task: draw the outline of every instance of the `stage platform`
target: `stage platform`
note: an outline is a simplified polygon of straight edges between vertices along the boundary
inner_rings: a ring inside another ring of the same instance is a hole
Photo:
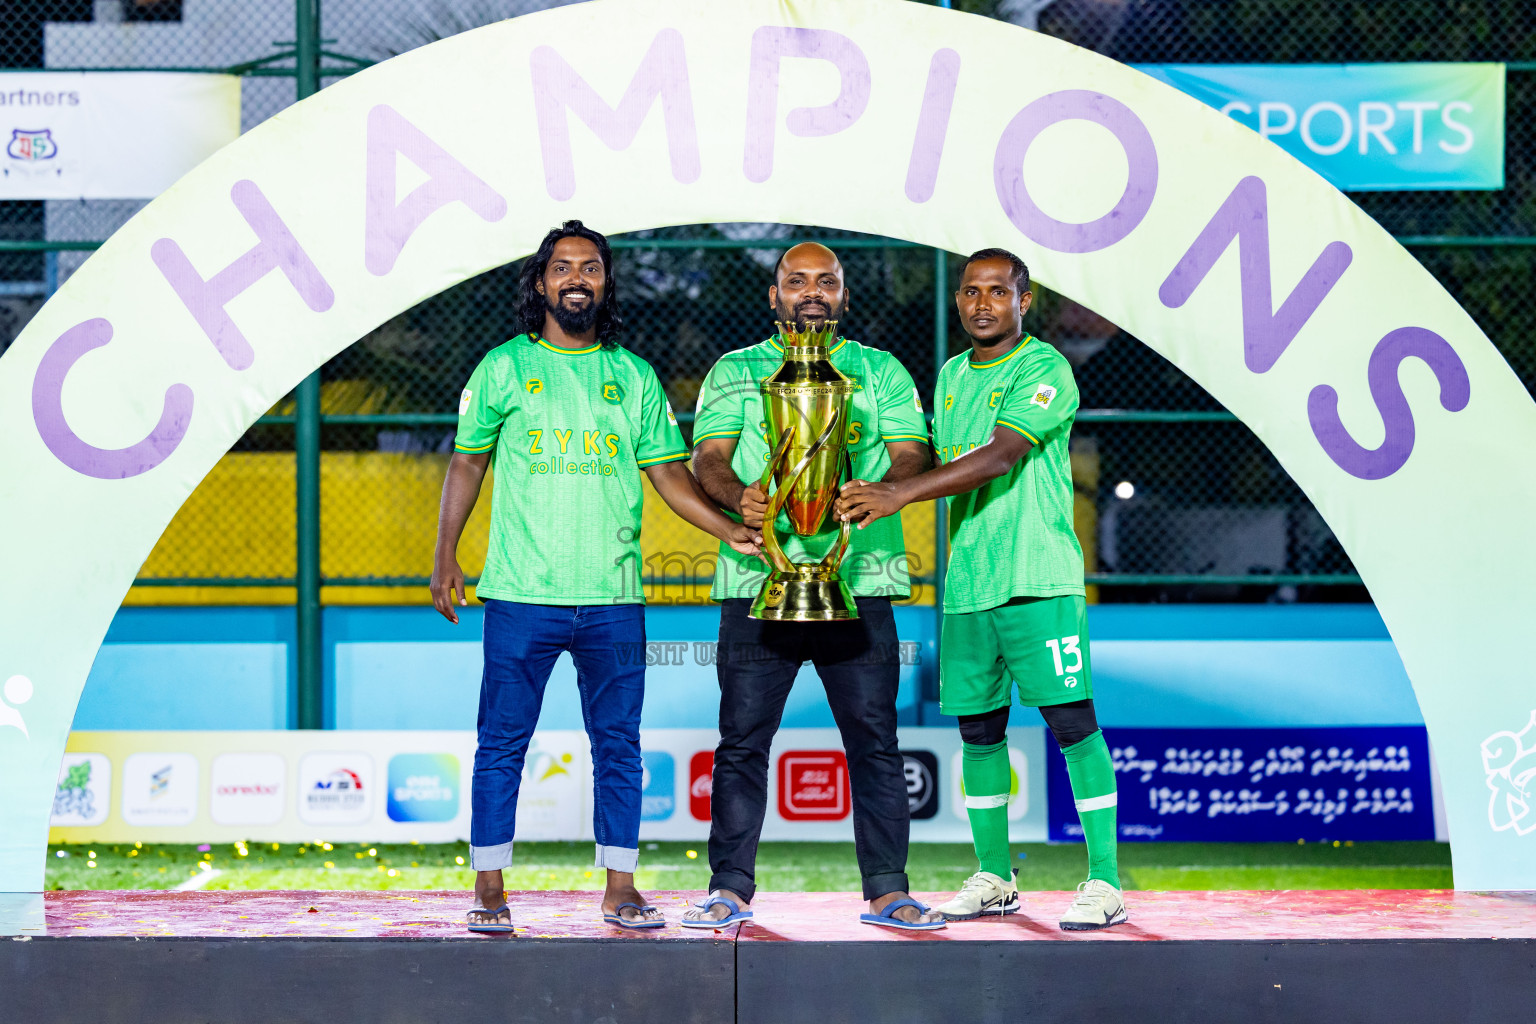
[[[1536,1003],[1536,894],[1487,894],[1438,891],[1130,892],[1128,924],[1097,933],[1062,933],[1055,923],[1071,894],[1027,893],[1020,913],[924,933],[895,932],[860,924],[857,894],[758,894],[753,922],[720,930],[689,931],[676,926],[694,893],[652,894],[670,925],[649,933],[622,932],[601,922],[594,891],[509,894],[517,931],[511,936],[473,936],[461,926],[466,894],[415,892],[102,892],[0,896],[0,1014],[4,1022],[379,1022],[480,1021],[725,1022],[1220,1021],[1460,1022],[1525,1020]]]

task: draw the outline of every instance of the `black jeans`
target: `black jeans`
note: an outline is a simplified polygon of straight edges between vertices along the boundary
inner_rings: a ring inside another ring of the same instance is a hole
[[[909,811],[903,764],[897,741],[896,701],[899,672],[898,640],[889,598],[856,598],[860,619],[833,623],[777,623],[749,619],[750,599],[729,599],[722,602],[717,668],[721,692],[719,723],[721,738],[714,760],[710,841],[711,889],[728,889],[750,900],[755,894],[755,859],[766,808],[770,748],[797,671],[805,660],[812,661],[822,681],[845,748],[849,768],[856,849],[865,900],[908,889],[906,868],[909,834]]]

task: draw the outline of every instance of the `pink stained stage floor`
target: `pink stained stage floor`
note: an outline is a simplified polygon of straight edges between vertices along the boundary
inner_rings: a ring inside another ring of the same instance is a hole
[[[599,892],[509,893],[515,935],[475,936],[463,927],[465,892],[206,892],[96,891],[1,895],[0,1024],[76,1024],[83,1019],[126,1024],[223,1024],[512,1021],[521,1024],[607,1020],[631,1024],[802,1024],[807,1021],[895,1024],[1016,1024],[1020,1021],[1148,1020],[1166,1024],[1313,1021],[1397,1024],[1525,1021],[1536,1002],[1536,893],[1497,894],[1438,891],[1130,892],[1128,924],[1101,932],[1063,933],[1056,922],[1071,893],[1026,893],[1020,913],[923,933],[897,932],[858,923],[865,903],[852,893],[758,894],[755,921],[721,930],[684,930],[677,923],[696,893],[652,893],[669,926],[652,932],[624,932],[599,920]]]
[[[650,942],[734,939],[739,942],[950,941],[1275,941],[1536,938],[1536,893],[1475,893],[1432,890],[1269,892],[1128,892],[1129,922],[1101,932],[1069,933],[1059,930],[1056,917],[1070,903],[1071,893],[1025,893],[1019,914],[956,924],[937,932],[901,932],[860,924],[857,917],[867,906],[853,893],[759,893],[753,922],[721,931],[684,929],[677,923],[697,893],[651,893],[668,920],[666,929],[627,933],[600,921],[599,892],[508,893],[517,938],[602,939],[624,938]],[[463,915],[471,897],[459,892],[214,892],[78,891],[43,894],[43,930],[28,926],[24,933],[54,937],[345,938],[460,939],[468,941],[505,941],[509,936],[474,935],[463,930]],[[922,894],[924,902],[935,902],[939,894]]]

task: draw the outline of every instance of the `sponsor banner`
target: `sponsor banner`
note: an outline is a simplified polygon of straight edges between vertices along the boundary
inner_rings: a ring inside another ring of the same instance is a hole
[[[1118,828],[1121,840],[1235,841],[1428,840],[1435,838],[1432,772],[1425,729],[1419,727],[1354,727],[1346,728],[1218,729],[1106,728],[1118,785]],[[1070,841],[1082,838],[1064,762],[1048,759],[1050,840]]]
[[[111,760],[102,754],[90,753],[67,753],[62,760],[50,823],[56,826],[98,826],[107,820],[111,798]]]
[[[37,199],[146,199],[156,197],[187,172],[240,134],[240,77],[227,75],[145,72],[38,72],[0,73],[0,200]]]
[[[1493,63],[1383,63],[1343,65],[1140,65],[1136,68],[1219,110],[1273,142],[1343,190],[1501,189],[1504,185],[1505,65]]]
[[[199,788],[199,760],[195,756],[180,752],[137,752],[129,755],[123,762],[120,813],[124,822],[130,826],[159,827],[190,825],[197,819]]]
[[[468,838],[475,733],[410,731],[73,732],[58,783],[51,842],[150,841],[161,842],[274,841],[460,841]],[[852,776],[837,729],[781,729],[769,754],[769,794],[762,837],[766,840],[852,840]],[[716,732],[702,729],[642,730],[641,840],[706,841],[709,831]],[[534,734],[525,760],[518,805],[517,835],[520,840],[591,840],[592,772],[587,737],[576,730],[540,730]],[[963,804],[959,734],[953,728],[907,728],[898,734],[914,841],[969,842],[969,827]],[[1009,730],[1014,783],[1009,815],[1011,836],[1018,842],[1046,839],[1044,729],[1030,727]]]
[[[279,753],[223,753],[213,759],[210,780],[209,809],[211,819],[218,825],[274,825],[282,820],[286,803],[286,763]]]
[[[389,820],[399,822],[427,821],[432,822],[451,821],[457,817],[461,792],[459,759],[452,754],[402,753],[390,757],[388,772],[387,808]]]

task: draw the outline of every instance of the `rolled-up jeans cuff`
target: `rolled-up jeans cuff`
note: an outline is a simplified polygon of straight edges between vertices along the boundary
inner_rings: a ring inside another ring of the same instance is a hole
[[[894,892],[909,891],[909,883],[907,874],[903,872],[892,872],[871,875],[863,879],[863,895],[866,900],[874,900]]]
[[[750,903],[755,895],[755,880],[741,873],[732,871],[723,871],[712,874],[709,884],[709,891],[724,890],[735,893],[743,898],[743,902]]]
[[[632,874],[638,866],[638,848],[628,848],[596,844],[596,853],[595,866],[598,867]]]
[[[510,867],[512,863],[513,841],[493,846],[482,847],[470,846],[471,855],[470,859],[472,869],[478,871],[487,871],[504,869]]]

